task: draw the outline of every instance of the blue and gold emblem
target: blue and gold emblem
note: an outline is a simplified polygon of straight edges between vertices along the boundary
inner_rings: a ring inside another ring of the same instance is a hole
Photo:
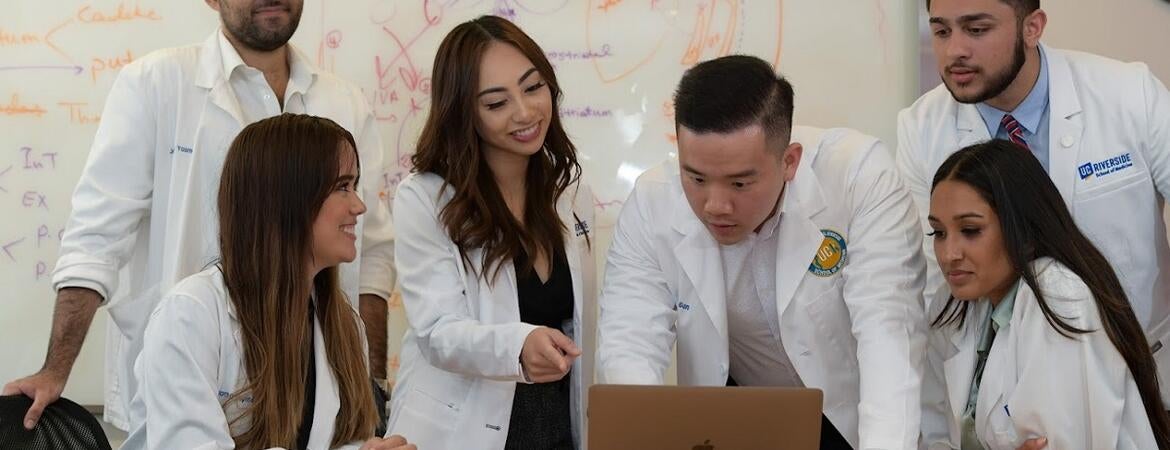
[[[847,254],[847,246],[844,237],[839,233],[835,231],[827,229],[821,229],[824,238],[813,259],[809,267],[809,272],[817,276],[828,277],[838,273],[845,263]]]

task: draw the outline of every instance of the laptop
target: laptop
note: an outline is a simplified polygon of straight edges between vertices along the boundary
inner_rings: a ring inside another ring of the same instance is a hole
[[[823,395],[819,389],[801,388],[595,385],[590,388],[588,402],[588,444],[591,449],[610,450],[747,450],[760,449],[815,450],[819,448]]]

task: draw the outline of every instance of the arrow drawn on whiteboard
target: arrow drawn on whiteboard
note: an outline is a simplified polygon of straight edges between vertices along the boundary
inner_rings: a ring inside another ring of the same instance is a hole
[[[48,65],[43,65],[41,66],[0,66],[0,71],[5,70],[72,70],[75,75],[80,75],[84,70],[83,66],[73,65],[62,65],[58,66]]]
[[[24,241],[26,238],[21,238],[11,242],[1,247],[6,255],[13,261],[17,261],[13,256],[9,250],[9,248]]]
[[[10,166],[2,171],[0,171],[0,176],[2,176],[8,172],[12,169],[12,168],[11,164]],[[8,191],[2,186],[0,186],[0,191],[7,193]]]

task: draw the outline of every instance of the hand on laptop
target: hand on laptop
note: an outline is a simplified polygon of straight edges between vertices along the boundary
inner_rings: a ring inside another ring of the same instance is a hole
[[[1038,450],[1042,449],[1046,447],[1048,442],[1046,438],[1035,438],[1025,441],[1022,445],[1017,448],[1017,450]]]
[[[576,346],[572,340],[559,331],[548,327],[540,327],[529,333],[524,342],[520,357],[521,364],[529,380],[535,383],[545,383],[559,380],[567,374],[572,365],[573,360],[581,354],[581,350]]]

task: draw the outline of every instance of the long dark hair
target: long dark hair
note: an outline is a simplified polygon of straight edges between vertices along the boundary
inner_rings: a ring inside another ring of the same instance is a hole
[[[240,323],[243,354],[248,383],[232,397],[250,394],[254,400],[239,417],[229,417],[231,423],[249,423],[248,429],[233,437],[238,448],[295,447],[310,361],[309,299],[305,293],[316,294],[316,316],[321,325],[328,360],[338,383],[340,403],[332,441],[333,446],[372,437],[377,418],[357,316],[340,287],[337,266],[321,270],[310,283],[306,276],[311,259],[312,226],[326,198],[337,184],[342,152],[353,152],[353,161],[359,165],[354,138],[348,131],[328,119],[303,115],[284,114],[247,125],[230,145],[222,172],[218,197],[221,268],[228,293]]]
[[[1079,329],[1066,322],[1051,309],[1037,281],[1031,262],[1039,258],[1048,257],[1064,265],[1081,279],[1093,295],[1105,333],[1124,359],[1137,385],[1159,448],[1170,448],[1170,424],[1160,396],[1156,367],[1145,336],[1114,270],[1104,256],[1082,233],[1076,225],[1060,194],[1039,162],[1027,151],[1008,141],[994,140],[967,147],[953,154],[940,167],[933,178],[932,191],[940,182],[948,180],[962,182],[975,190],[998,215],[1006,249],[1014,271],[1033,291],[1043,314],[1051,326],[1067,338],[1094,331]],[[969,304],[951,297],[931,324],[936,327],[952,324],[961,327]]]
[[[517,26],[500,17],[483,16],[456,26],[441,42],[433,64],[430,111],[411,161],[415,171],[436,173],[454,190],[453,197],[440,213],[440,220],[452,240],[459,248],[465,263],[471,264],[468,251],[478,248],[483,250],[481,277],[494,281],[504,261],[522,260],[524,265],[516,267],[519,274],[530,271],[537,252],[542,252],[551,258],[563,249],[566,229],[556,210],[556,202],[569,186],[579,179],[581,171],[576,155],[576,149],[562,127],[558,106],[563,96],[553,69],[540,47]],[[491,42],[503,42],[516,48],[533,63],[551,91],[553,109],[542,151],[532,156],[527,167],[527,186],[523,224],[511,214],[485,160],[480,138],[475,128],[477,117],[475,101],[477,93],[481,58]],[[527,258],[516,258],[524,254],[533,255]]]

